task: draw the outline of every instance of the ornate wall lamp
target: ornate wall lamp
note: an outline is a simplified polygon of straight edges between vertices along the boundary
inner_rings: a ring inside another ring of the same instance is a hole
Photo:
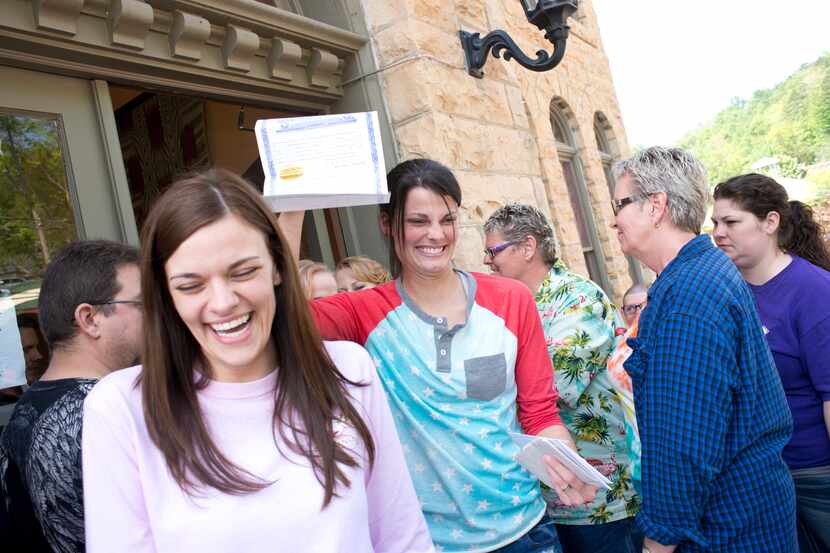
[[[569,28],[565,21],[578,9],[578,0],[520,0],[528,20],[541,30],[545,30],[545,38],[554,45],[554,52],[550,55],[543,49],[536,51],[536,59],[532,59],[525,54],[505,31],[499,30],[492,31],[482,38],[479,33],[459,32],[464,51],[467,70],[470,75],[479,78],[483,77],[482,69],[490,52],[497,58],[503,57],[507,61],[514,59],[525,68],[539,72],[553,69],[563,59]]]

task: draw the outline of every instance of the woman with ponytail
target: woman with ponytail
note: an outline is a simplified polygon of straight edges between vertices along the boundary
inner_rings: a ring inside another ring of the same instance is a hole
[[[830,255],[822,239],[822,230],[813,218],[811,209],[799,201],[789,201],[786,190],[772,178],[757,173],[734,177],[719,184],[714,190],[713,237],[717,245],[733,260],[753,292],[768,342],[778,369],[794,420],[794,434],[782,453],[795,480],[800,550],[804,552],[830,551],[830,308]]]

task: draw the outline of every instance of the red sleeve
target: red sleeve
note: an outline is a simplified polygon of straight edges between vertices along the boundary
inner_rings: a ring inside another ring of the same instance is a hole
[[[518,314],[520,318],[520,325],[518,329],[518,347],[515,374],[517,386],[517,408],[519,421],[526,434],[535,435],[549,426],[562,424],[557,405],[558,393],[554,385],[552,364],[548,352],[540,319],[533,300],[528,290],[526,295],[520,296],[522,304]]]
[[[321,298],[310,302],[311,310],[321,336],[326,340],[343,340],[356,342],[362,345],[366,339],[361,340],[356,308],[352,300],[350,292],[342,292],[325,298]]]
[[[399,306],[401,302],[393,281],[367,290],[355,292],[344,292],[310,302],[311,311],[321,335],[325,340],[343,340],[355,342],[364,346],[370,334],[390,312]]]
[[[517,281],[495,276],[473,273],[478,285],[476,301],[481,306],[491,311],[504,320],[507,327],[517,338],[517,355],[515,369],[515,377],[517,388],[517,411],[519,421],[525,433],[535,435],[549,426],[562,424],[557,405],[558,393],[554,385],[552,364],[548,352],[541,323],[533,296],[525,286]]]

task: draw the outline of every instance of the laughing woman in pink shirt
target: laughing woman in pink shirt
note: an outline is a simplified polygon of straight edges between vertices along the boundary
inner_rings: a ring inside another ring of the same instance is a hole
[[[322,341],[311,318],[293,259],[270,211],[250,184],[227,172],[210,171],[176,182],[154,206],[142,232],[142,279],[145,332],[144,365],[114,373],[96,386],[85,403],[83,453],[87,549],[91,552],[226,552],[230,551],[397,552],[432,552],[433,548],[406,467],[389,409],[369,355],[357,344]]]

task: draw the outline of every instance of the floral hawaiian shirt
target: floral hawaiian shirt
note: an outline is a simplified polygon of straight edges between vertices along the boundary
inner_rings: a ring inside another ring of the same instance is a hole
[[[626,437],[625,415],[616,384],[608,372],[606,363],[615,346],[617,329],[623,326],[614,307],[600,288],[588,279],[569,271],[558,259],[547,275],[535,297],[555,375],[555,381],[559,394],[558,404],[561,418],[574,438],[580,455],[612,481],[611,489],[600,489],[592,503],[570,508],[559,503],[555,493],[543,488],[543,495],[548,503],[550,516],[556,523],[577,525],[606,523],[634,516],[639,509],[640,501],[632,481],[632,455]]]

